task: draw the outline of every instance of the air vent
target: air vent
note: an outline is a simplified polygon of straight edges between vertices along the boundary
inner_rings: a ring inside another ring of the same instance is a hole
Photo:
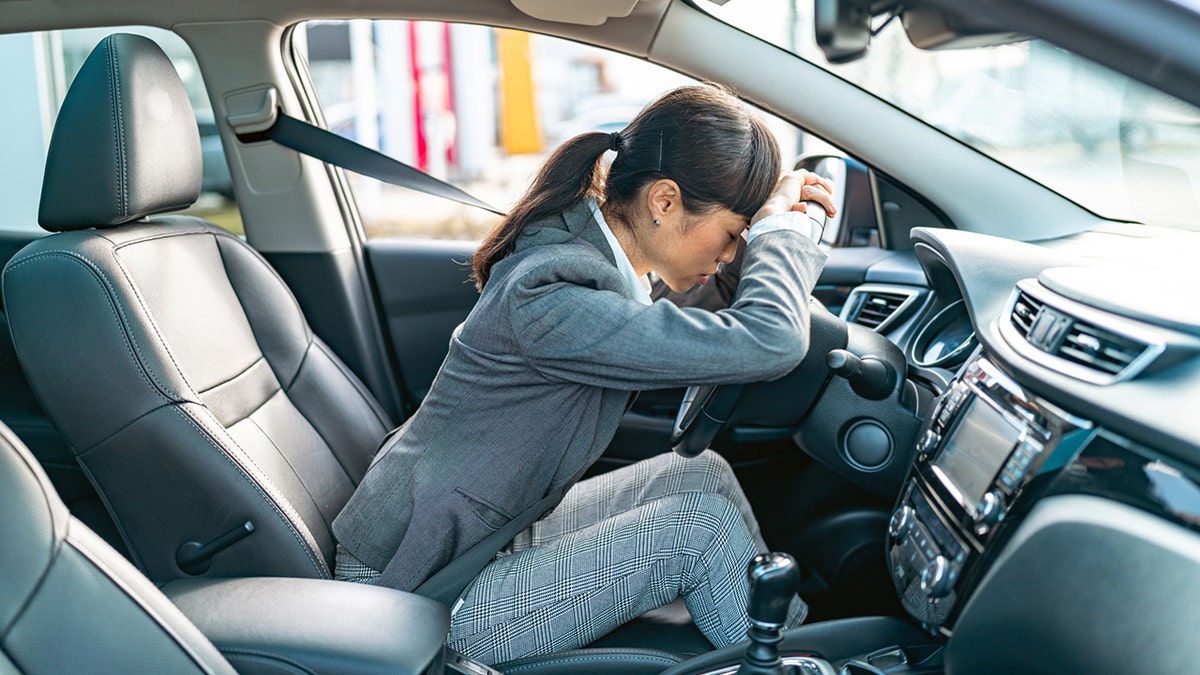
[[[1082,321],[1075,321],[1067,331],[1056,353],[1060,357],[1088,368],[1107,374],[1116,375],[1125,369],[1146,350],[1147,345],[1086,323]]]
[[[1037,300],[1025,292],[1020,292],[1014,304],[1011,319],[1013,326],[1022,337],[1027,336],[1037,315],[1044,303]]]
[[[1000,332],[1008,343],[1026,358],[1065,375],[1096,384],[1107,385],[1137,377],[1170,348],[1200,352],[1200,343],[1190,338],[1095,308],[1049,292],[1033,280],[1022,280],[1009,300],[1008,320],[999,324]]]
[[[861,292],[861,299],[856,306],[852,306],[848,321],[870,328],[878,330],[892,319],[912,296],[911,294],[876,291]]]

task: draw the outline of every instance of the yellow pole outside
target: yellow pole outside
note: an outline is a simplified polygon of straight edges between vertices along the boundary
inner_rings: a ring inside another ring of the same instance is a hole
[[[530,34],[520,31],[496,29],[496,37],[500,76],[500,133],[502,146],[508,154],[538,153],[543,150],[544,142],[537,111],[533,81],[530,44]]]

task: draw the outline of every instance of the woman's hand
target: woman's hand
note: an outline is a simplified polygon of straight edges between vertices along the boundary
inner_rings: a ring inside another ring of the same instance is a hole
[[[772,194],[751,219],[751,226],[767,216],[790,211],[806,212],[805,201],[813,201],[823,206],[830,217],[837,213],[832,197],[833,186],[828,180],[818,175],[802,170],[783,172]]]

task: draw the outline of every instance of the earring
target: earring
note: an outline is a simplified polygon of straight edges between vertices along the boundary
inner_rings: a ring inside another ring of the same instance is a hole
[[[654,219],[653,221],[653,225],[655,226],[659,226],[660,224],[660,220],[658,219]]]

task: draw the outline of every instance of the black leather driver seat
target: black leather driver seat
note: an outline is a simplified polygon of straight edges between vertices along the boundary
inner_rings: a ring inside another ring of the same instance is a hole
[[[335,549],[329,526],[359,482],[391,422],[359,379],[312,333],[296,301],[274,270],[247,243],[201,219],[183,216],[146,216],[185,208],[197,199],[202,181],[199,136],[189,101],[173,66],[159,47],[140,35],[112,35],[101,42],[82,67],[63,103],[49,148],[39,216],[41,227],[56,233],[25,247],[3,270],[3,294],[17,355],[39,402],[70,446],[107,506],[136,563],[156,582],[184,577],[179,558],[213,541],[232,545],[189,570],[211,576],[329,577]]]
[[[34,458],[5,426],[0,427],[0,543],[0,672],[39,673],[234,673],[234,669],[188,619],[152,584],[95,534],[72,517]]]

